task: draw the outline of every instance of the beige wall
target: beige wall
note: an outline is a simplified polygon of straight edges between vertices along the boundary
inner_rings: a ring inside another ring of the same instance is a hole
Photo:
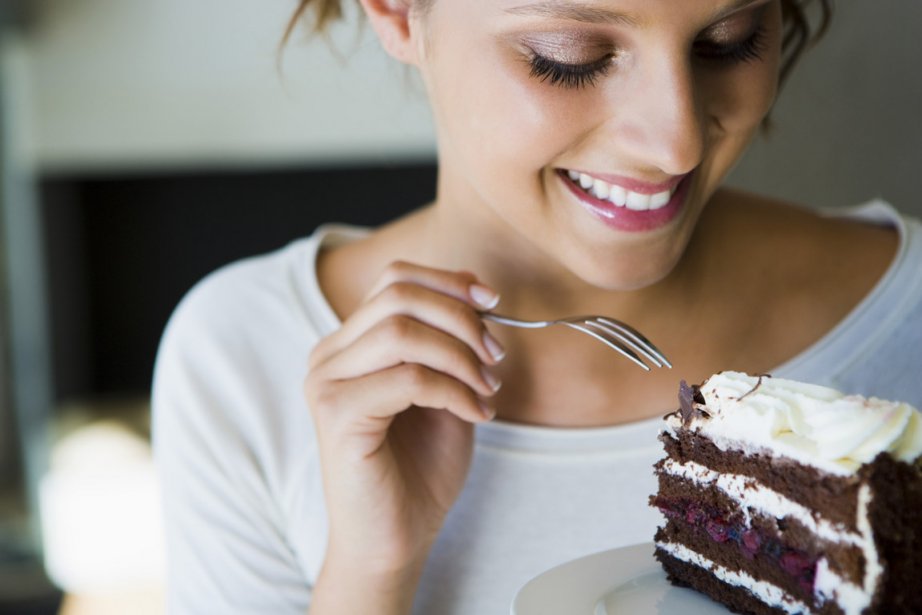
[[[433,137],[424,97],[409,83],[405,72],[381,53],[369,31],[362,38],[353,22],[336,29],[333,39],[342,56],[338,57],[320,40],[306,44],[303,35],[296,38],[283,57],[282,72],[277,72],[277,44],[295,0],[43,0],[39,18],[28,43],[36,113],[35,148],[41,167],[55,169],[198,165],[273,164],[380,155],[418,156],[431,154]]]
[[[775,130],[770,137],[757,140],[732,177],[733,183],[762,192],[823,207],[852,204],[882,196],[901,209],[922,217],[922,23],[922,2],[911,0],[843,0],[837,3],[832,29],[818,47],[809,52],[782,93],[775,110]]]
[[[285,57],[283,78],[276,71],[275,45],[292,0],[42,0],[42,17],[29,42],[35,121],[35,150],[40,165],[45,169],[111,168],[175,165],[295,164],[353,157],[429,156],[434,148],[430,116],[418,88],[406,71],[383,56],[369,32],[356,44],[356,26],[350,23],[333,34],[345,61],[319,42],[293,44]],[[918,192],[922,192],[922,123],[915,118],[922,108],[922,36],[922,3],[911,0],[840,1],[833,29],[819,48],[810,53],[783,93],[775,113],[777,128],[772,138],[758,141],[731,178],[733,183],[799,201],[824,206],[846,204],[881,195],[907,210],[922,213]]]

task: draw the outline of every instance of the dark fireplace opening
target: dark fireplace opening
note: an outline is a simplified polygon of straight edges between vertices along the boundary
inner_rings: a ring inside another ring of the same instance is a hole
[[[434,163],[423,163],[326,168],[242,171],[156,172],[111,176],[43,176],[40,186],[46,259],[55,400],[147,395],[159,338],[172,311],[185,292],[209,272],[234,260],[274,250],[311,233],[320,223],[333,222],[377,226],[433,199],[437,172]]]

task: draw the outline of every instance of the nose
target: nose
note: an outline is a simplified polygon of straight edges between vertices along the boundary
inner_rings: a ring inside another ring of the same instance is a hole
[[[617,94],[617,102],[611,106],[611,114],[615,127],[613,136],[622,155],[626,155],[639,169],[654,169],[673,176],[688,173],[700,163],[704,153],[706,124],[695,82],[693,67],[687,56],[677,58],[675,54],[664,54],[635,67],[630,77]]]

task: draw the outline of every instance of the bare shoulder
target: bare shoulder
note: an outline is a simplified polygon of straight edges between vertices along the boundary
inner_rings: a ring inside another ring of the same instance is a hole
[[[848,288],[857,289],[862,296],[885,272],[895,256],[899,239],[896,230],[849,218],[823,215],[806,207],[738,190],[726,189],[719,192],[712,203],[724,232],[736,244],[734,249],[747,252],[754,261],[772,263],[777,273],[791,282],[798,280],[813,281],[820,279],[837,283],[847,292]]]
[[[793,356],[816,341],[840,322],[869,294],[888,269],[896,254],[899,238],[896,230],[842,217],[826,216],[801,206],[736,190],[724,189],[716,195],[702,218],[702,235],[710,262],[726,264],[720,271],[727,274],[722,287],[733,287],[735,305],[747,307],[751,314],[761,313],[760,327],[765,347],[774,347],[776,363]]]
[[[395,260],[416,260],[418,253],[413,240],[418,234],[417,228],[420,212],[417,211],[374,230],[361,239],[323,249],[319,254],[316,266],[319,283],[325,297],[338,316],[343,319],[356,310],[376,283],[386,267]]]

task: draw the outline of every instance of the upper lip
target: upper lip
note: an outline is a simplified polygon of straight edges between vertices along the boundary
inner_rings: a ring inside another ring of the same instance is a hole
[[[625,189],[640,194],[656,194],[667,190],[672,191],[688,174],[672,177],[665,181],[657,183],[649,182],[621,175],[604,173],[600,173],[571,168],[563,169],[564,172],[573,171],[578,173],[585,174],[593,178],[601,180],[606,183],[620,186]]]

